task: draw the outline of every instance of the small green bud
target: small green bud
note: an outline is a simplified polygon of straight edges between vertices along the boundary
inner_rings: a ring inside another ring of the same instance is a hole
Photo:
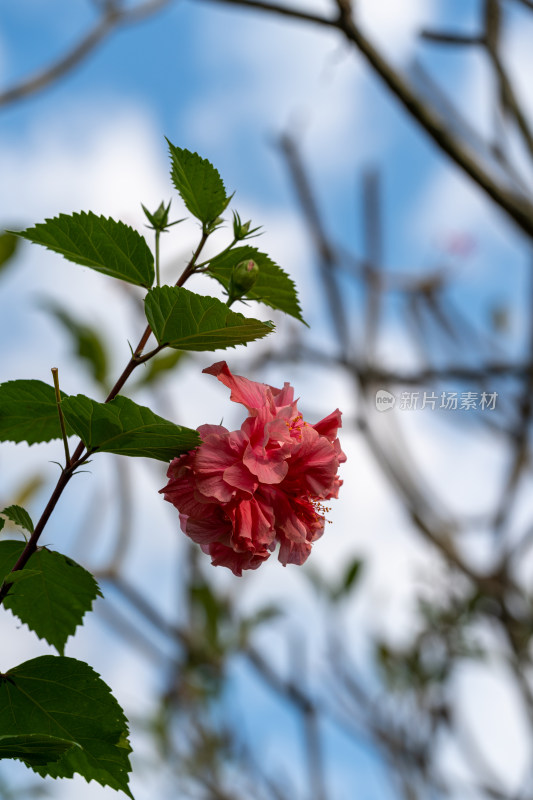
[[[164,231],[169,225],[168,219],[171,202],[166,207],[163,202],[162,202],[156,211],[152,213],[147,210],[145,206],[141,204],[144,212],[154,230]]]
[[[252,288],[256,281],[259,275],[259,268],[256,262],[251,259],[245,259],[237,264],[234,268],[230,280],[228,294],[228,305],[230,305],[236,300],[240,298]]]
[[[232,288],[242,294],[246,293],[255,283],[259,274],[259,268],[256,262],[250,259],[247,259],[242,261],[234,267],[231,279],[231,284]]]
[[[245,239],[249,231],[251,223],[251,220],[245,223],[242,223],[240,216],[237,212],[234,211],[233,225],[234,237],[237,240],[241,240]]]
[[[203,230],[204,234],[210,235],[218,228],[222,225],[224,221],[222,217],[218,216],[217,218],[210,222],[203,225]]]
[[[245,223],[242,222],[239,214],[235,210],[233,213],[233,227],[234,237],[236,241],[245,240],[243,239],[251,238],[255,235],[260,235],[256,233],[259,231],[261,226],[251,229],[250,230],[251,223],[251,219]]]

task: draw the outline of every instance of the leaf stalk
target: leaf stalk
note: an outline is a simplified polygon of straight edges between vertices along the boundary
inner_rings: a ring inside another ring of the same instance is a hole
[[[51,370],[54,384],[57,407],[65,453],[66,463],[66,467],[69,467],[70,463],[70,457],[68,441],[63,413],[61,407],[61,395],[59,386],[58,371],[58,367],[53,367]]]

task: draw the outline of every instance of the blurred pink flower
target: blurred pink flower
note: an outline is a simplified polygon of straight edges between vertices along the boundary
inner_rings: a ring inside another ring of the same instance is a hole
[[[219,362],[203,371],[214,376],[231,390],[230,400],[241,403],[248,409],[249,415],[239,430],[231,432],[219,425],[204,425],[197,429],[203,441],[198,448],[172,460],[168,470],[169,483],[161,492],[179,511],[182,530],[212,558],[212,564],[229,567],[236,575],[242,575],[242,569],[254,569],[266,560],[279,542],[279,560],[283,563],[302,564],[308,558],[312,543],[322,535],[325,522],[323,501],[336,497],[342,481],[337,476],[338,466],[346,460],[336,433],[341,425],[341,413],[338,409],[314,426],[305,422],[298,411],[292,388],[287,382],[281,390],[232,374],[225,362]]]

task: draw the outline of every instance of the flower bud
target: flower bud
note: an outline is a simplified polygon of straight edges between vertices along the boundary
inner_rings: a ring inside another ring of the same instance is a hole
[[[231,277],[230,286],[234,293],[245,294],[255,283],[259,274],[259,268],[256,262],[251,259],[245,259],[235,266]]]
[[[243,224],[240,217],[237,212],[232,212],[234,213],[233,224],[234,237],[236,241],[242,240],[246,238],[250,230],[251,220]]]
[[[239,299],[251,289],[257,280],[259,273],[259,268],[256,262],[251,259],[245,259],[237,264],[234,268],[230,280],[228,290],[228,298],[227,305],[230,306],[234,301]]]
[[[145,214],[152,226],[154,230],[162,231],[169,227],[168,219],[171,202],[166,207],[162,201],[160,205],[155,212],[149,212],[145,206],[141,204]]]

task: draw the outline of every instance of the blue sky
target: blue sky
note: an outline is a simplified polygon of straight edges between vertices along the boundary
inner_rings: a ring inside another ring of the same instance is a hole
[[[141,202],[153,207],[172,196],[176,215],[182,210],[169,181],[164,136],[211,159],[236,197],[235,208],[267,229],[259,244],[295,278],[315,343],[328,336],[328,324],[322,316],[312,254],[287,174],[273,143],[286,130],[301,133],[303,149],[330,230],[340,242],[362,253],[360,174],[367,166],[378,166],[382,176],[386,259],[390,268],[418,271],[442,262],[442,241],[455,233],[471,234],[477,245],[472,257],[454,262],[457,303],[482,322],[495,302],[510,303],[523,296],[528,257],[508,222],[481,202],[478,192],[443,161],[425,135],[418,131],[357,57],[329,32],[203,2],[179,2],[147,21],[116,32],[76,70],[51,88],[0,112],[0,223],[30,225],[45,217],[82,208],[113,215],[142,227]],[[25,248],[17,269],[5,274],[1,288],[9,300],[0,323],[5,348],[2,379],[48,376],[52,360],[58,366],[67,391],[96,392],[86,373],[75,364],[57,327],[35,308],[38,298],[51,295],[116,338],[113,355],[117,369],[128,354],[126,339],[137,336],[138,322],[128,298],[100,276],[70,267],[52,255]],[[360,603],[352,619],[365,629],[375,623],[398,635],[410,630],[412,591],[428,558],[406,540],[406,524],[354,434],[346,431],[350,490],[332,512],[333,531],[319,543],[322,569],[331,574],[359,551],[376,558],[367,583],[368,599]],[[93,17],[89,2],[21,0],[0,10],[0,88],[40,68],[78,38]],[[435,20],[471,29],[481,4],[474,0],[359,0],[361,18],[369,32],[405,70],[415,50],[414,33]],[[438,426],[413,419],[411,432],[427,465],[438,463],[447,493],[473,505],[482,503],[486,485],[463,490],[466,477],[481,464],[497,474],[499,463],[483,438],[464,444],[459,430],[443,432]],[[425,46],[416,50],[436,78],[451,91],[460,83],[462,111],[486,131],[490,114],[484,68],[475,57],[452,57]],[[156,531],[150,548],[138,544],[131,557],[130,569],[156,570],[162,552],[174,547],[176,524],[155,494],[163,478],[154,468],[134,465],[138,491],[153,492],[155,501],[135,510],[137,527]],[[96,661],[127,707],[143,682],[158,682],[145,664],[134,662],[125,681],[120,648],[93,623],[67,654]],[[192,427],[234,415],[224,391],[199,370],[216,359],[209,354],[188,369],[186,394],[171,386],[177,420]],[[350,387],[342,380],[298,367],[289,377],[276,368],[265,378],[272,382],[290,380],[318,420],[338,404],[352,420],[355,413]],[[232,576],[217,574],[216,579],[241,592],[252,608],[276,589],[299,611],[302,593],[301,578],[271,562],[238,590]],[[71,520],[80,525],[92,487],[88,477],[73,502],[58,510],[58,522],[49,534],[55,545],[74,546]],[[371,751],[358,749],[352,778],[365,800],[388,800],[386,785],[376,773]],[[10,488],[35,464],[36,452],[8,446],[2,465]],[[351,756],[345,744],[328,737],[329,770],[338,787],[340,774],[349,782]],[[396,313],[383,351],[392,364],[412,363]],[[0,635],[12,637],[16,661],[44,651],[28,634],[5,620]],[[166,265],[193,245],[196,228],[183,227],[183,242],[168,238],[163,253]],[[265,723],[263,699],[251,711],[250,723],[275,736],[277,717],[273,706]],[[532,32],[518,13],[509,33],[522,57]],[[171,575],[163,575],[156,601],[167,614],[174,599]],[[518,348],[524,320],[518,314],[505,347]],[[92,785],[78,796],[93,799],[117,796]],[[138,783],[138,800],[153,796],[153,788]],[[106,461],[100,468],[109,481],[111,500],[113,473]],[[280,348],[291,330],[280,320]],[[516,744],[503,750],[509,759],[521,750]],[[458,449],[464,450],[464,465],[455,464]],[[69,797],[69,783],[58,791]],[[48,449],[44,461],[58,456]],[[55,467],[46,466],[51,481]]]

